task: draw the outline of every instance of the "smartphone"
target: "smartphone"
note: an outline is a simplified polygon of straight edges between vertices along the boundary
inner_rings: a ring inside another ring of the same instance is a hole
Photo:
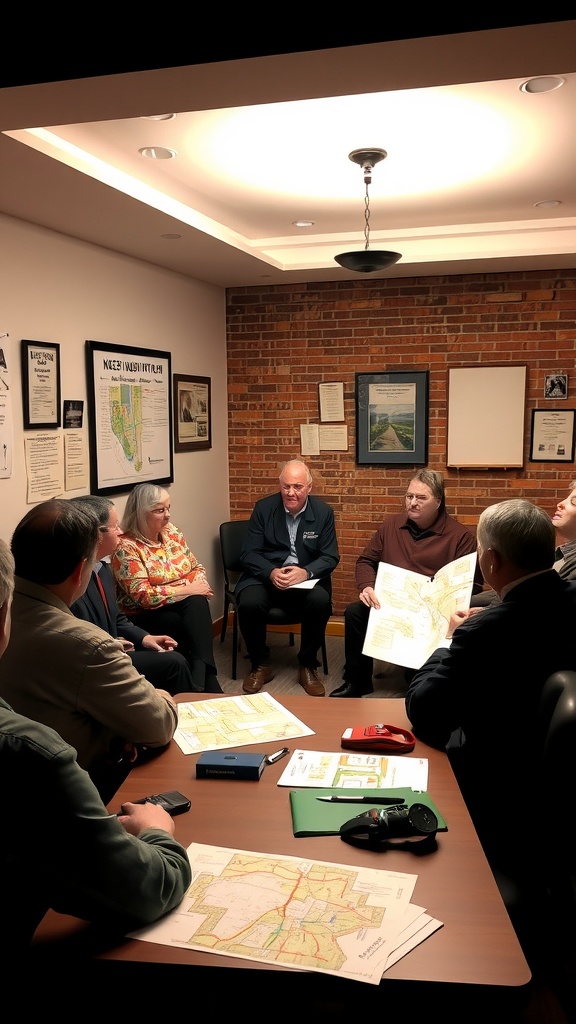
[[[160,806],[172,816],[183,813],[189,810],[191,806],[191,801],[181,793],[177,791],[169,791],[156,795],[147,797],[134,801],[136,803],[152,803]]]

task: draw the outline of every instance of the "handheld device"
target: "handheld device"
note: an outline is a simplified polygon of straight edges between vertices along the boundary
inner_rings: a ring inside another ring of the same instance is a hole
[[[183,813],[189,810],[191,806],[191,801],[181,793],[177,791],[170,791],[142,798],[133,802],[138,803],[152,803],[160,806],[172,816]]]
[[[395,806],[387,808],[373,808],[344,823],[340,829],[340,835],[343,840],[353,845],[367,847],[371,849],[383,849],[388,845],[402,845],[417,842],[433,845],[438,827],[438,819],[431,809],[420,803],[415,803],[409,806]]]
[[[412,752],[415,745],[415,736],[408,730],[397,727],[381,723],[368,726],[354,727],[347,728],[341,736],[341,746],[345,749],[399,754]]]

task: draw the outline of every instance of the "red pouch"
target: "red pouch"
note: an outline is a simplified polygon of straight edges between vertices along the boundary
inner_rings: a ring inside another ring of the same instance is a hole
[[[408,730],[385,724],[377,724],[369,726],[348,728],[344,732],[341,739],[341,748],[361,751],[400,754],[412,752],[415,745],[415,736]]]

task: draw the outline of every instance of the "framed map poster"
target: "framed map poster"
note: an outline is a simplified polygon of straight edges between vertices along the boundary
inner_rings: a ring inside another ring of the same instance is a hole
[[[91,494],[106,495],[128,490],[136,484],[144,482],[171,483],[173,476],[171,385],[171,357],[169,352],[88,341],[86,346],[91,477]]]

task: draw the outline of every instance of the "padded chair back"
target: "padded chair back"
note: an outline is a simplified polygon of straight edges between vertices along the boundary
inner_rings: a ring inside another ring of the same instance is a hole
[[[569,807],[573,803],[576,790],[576,672],[571,670],[563,670],[555,673],[547,679],[542,692],[539,714],[541,726],[542,758],[542,793],[553,798],[555,805],[560,808],[563,801],[567,801]]]
[[[240,555],[247,531],[249,520],[237,520],[222,523],[219,528],[221,552],[226,588],[231,589],[234,585],[228,575],[232,573],[239,574],[242,570],[242,565]]]

